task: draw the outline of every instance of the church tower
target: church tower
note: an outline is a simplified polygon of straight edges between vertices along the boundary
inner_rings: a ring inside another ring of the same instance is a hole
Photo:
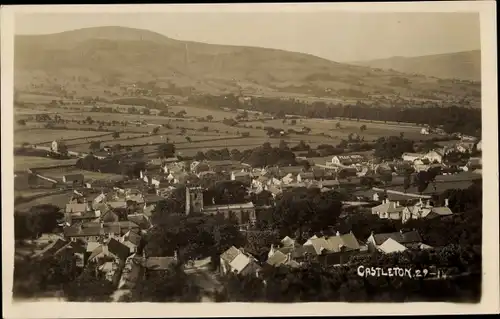
[[[198,214],[202,213],[203,209],[203,189],[200,187],[186,187],[186,202],[185,209],[186,215],[193,214],[191,213]]]

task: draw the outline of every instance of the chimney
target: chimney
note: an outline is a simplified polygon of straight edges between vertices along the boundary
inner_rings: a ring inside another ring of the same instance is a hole
[[[396,207],[399,207],[400,206],[400,202],[398,200],[396,203]]]
[[[449,200],[447,197],[445,200],[445,207],[448,207],[449,205]]]
[[[291,261],[291,253],[288,253],[287,256],[287,262]]]
[[[176,249],[174,252],[174,260],[177,261],[178,259],[178,253]]]
[[[340,236],[340,234],[338,230],[336,233],[336,236]]]
[[[403,234],[403,231],[404,230],[400,229],[400,234]]]

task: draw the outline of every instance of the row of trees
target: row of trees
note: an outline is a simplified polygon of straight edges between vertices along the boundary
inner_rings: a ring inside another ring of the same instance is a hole
[[[338,267],[326,266],[312,263],[307,267],[296,269],[287,267],[267,268],[263,273],[262,278],[246,277],[232,274],[223,280],[224,289],[217,295],[217,301],[276,302],[330,302],[334,301],[355,302],[397,302],[420,301],[438,301],[475,302],[479,301],[481,293],[481,282],[480,278],[481,254],[480,249],[472,247],[449,246],[437,251],[425,251],[414,253],[407,252],[389,255],[369,255],[348,265]],[[432,280],[430,275],[426,278],[394,277],[368,277],[360,276],[357,271],[359,266],[388,268],[395,267],[407,267],[413,269],[418,269],[447,267],[450,275],[466,271],[472,275],[444,280]]]
[[[196,103],[212,107],[224,107],[235,109],[245,107],[255,111],[270,113],[279,117],[288,114],[317,118],[345,118],[378,121],[385,121],[424,124],[435,126],[443,125],[445,131],[450,133],[457,132],[480,136],[481,132],[481,110],[458,106],[444,107],[433,106],[429,107],[382,107],[365,104],[359,101],[354,105],[345,105],[321,102],[308,103],[293,99],[287,99],[252,97],[251,102],[247,105],[240,101],[237,96],[231,94],[218,96],[204,95],[190,97],[190,102]]]

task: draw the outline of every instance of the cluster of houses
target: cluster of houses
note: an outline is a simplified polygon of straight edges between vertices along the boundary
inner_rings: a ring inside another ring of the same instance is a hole
[[[445,199],[444,205],[438,206],[433,205],[430,200],[423,201],[420,197],[416,202],[401,205],[400,201],[392,201],[389,199],[385,199],[381,204],[371,208],[372,213],[382,219],[388,219],[401,221],[403,224],[410,220],[423,219],[430,219],[443,217],[453,215],[453,213],[448,206],[448,199]]]
[[[297,268],[302,267],[309,261],[315,260],[325,265],[344,265],[349,264],[354,256],[361,256],[373,253],[389,254],[409,250],[418,250],[431,249],[432,247],[424,243],[417,230],[388,233],[373,233],[364,241],[359,241],[352,232],[344,234],[337,233],[332,236],[313,236],[301,244],[296,240],[287,236],[280,241],[279,245],[271,244],[265,262],[261,262],[243,248],[231,247],[220,255],[220,273],[224,275],[232,273],[248,276],[259,276],[266,267],[286,267]]]

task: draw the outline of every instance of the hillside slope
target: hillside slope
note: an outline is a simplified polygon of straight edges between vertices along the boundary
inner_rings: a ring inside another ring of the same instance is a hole
[[[102,96],[107,94],[122,95],[125,85],[137,83],[153,83],[157,87],[175,90],[188,94],[192,92],[218,94],[243,92],[248,95],[310,97],[328,97],[340,101],[363,99],[370,99],[370,95],[388,98],[405,96],[416,98],[447,99],[451,96],[458,99],[467,96],[477,96],[479,86],[452,82],[441,83],[437,80],[417,75],[407,75],[396,71],[376,70],[363,66],[341,64],[307,54],[253,47],[217,45],[175,40],[154,32],[120,27],[97,27],[46,35],[18,35],[15,39],[15,87],[19,90],[54,92],[65,91],[74,96]]]
[[[481,54],[480,50],[469,51],[434,55],[415,57],[394,57],[386,59],[367,61],[354,62],[353,64],[375,68],[389,69],[412,74],[414,73],[446,79],[456,79],[480,81],[481,77]]]

